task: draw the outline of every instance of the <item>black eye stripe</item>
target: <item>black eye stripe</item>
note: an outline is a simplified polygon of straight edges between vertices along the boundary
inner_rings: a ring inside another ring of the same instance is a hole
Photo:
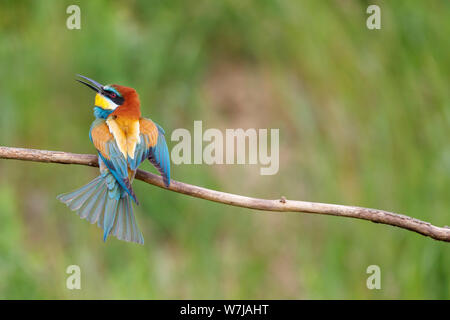
[[[114,92],[109,90],[104,90],[104,94],[111,100],[118,105],[122,105],[124,102],[124,98],[119,96]],[[115,94],[115,98],[114,96]]]
[[[111,100],[118,105],[122,105],[124,102],[124,98],[122,97],[120,97],[116,95],[116,97],[114,98],[110,97]]]

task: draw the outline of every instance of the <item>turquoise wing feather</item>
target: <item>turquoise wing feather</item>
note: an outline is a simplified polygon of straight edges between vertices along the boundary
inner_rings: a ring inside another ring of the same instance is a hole
[[[164,136],[165,132],[159,125],[148,119],[140,119],[140,142],[137,144],[134,159],[128,158],[128,162],[131,170],[136,170],[141,163],[147,159],[151,162],[160,173],[167,188],[170,184],[170,159],[167,144]]]
[[[166,141],[164,135],[164,130],[160,126],[156,124],[158,128],[158,136],[156,145],[150,149],[150,155],[149,159],[151,163],[155,166],[162,176],[167,188],[170,184],[170,160],[169,153]]]
[[[119,184],[133,199],[138,205],[138,201],[132,188],[128,173],[128,165],[127,160],[120,151],[118,146],[104,119],[96,119],[91,126],[90,134],[90,138],[96,148],[101,159]]]

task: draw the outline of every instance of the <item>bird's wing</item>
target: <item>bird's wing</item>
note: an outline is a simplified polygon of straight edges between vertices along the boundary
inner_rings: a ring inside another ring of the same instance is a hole
[[[168,148],[164,136],[165,132],[161,127],[149,119],[141,118],[139,127],[140,131],[140,142],[137,144],[134,159],[128,158],[128,162],[132,170],[136,170],[139,165],[146,159],[150,161],[160,173],[167,188],[170,184],[170,161]]]
[[[131,196],[136,203],[138,203],[136,196],[132,188],[128,173],[128,165],[127,161],[120,150],[104,119],[96,119],[93,123],[90,130],[90,138],[98,152],[99,156],[103,161],[121,187]]]

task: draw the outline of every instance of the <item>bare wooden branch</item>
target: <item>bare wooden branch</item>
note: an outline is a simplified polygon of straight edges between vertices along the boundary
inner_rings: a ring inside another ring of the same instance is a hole
[[[321,203],[303,201],[289,200],[284,197],[276,200],[260,199],[212,190],[172,180],[169,188],[165,188],[161,177],[157,175],[141,170],[137,171],[136,178],[153,185],[176,192],[195,197],[229,205],[259,210],[279,212],[299,212],[356,218],[393,226],[416,232],[422,235],[427,236],[440,241],[450,242],[450,228],[446,226],[444,227],[438,227],[426,222],[411,217],[377,209]],[[53,163],[86,165],[89,166],[98,166],[97,156],[85,154],[77,154],[64,152],[17,148],[5,147],[0,146],[0,158]]]

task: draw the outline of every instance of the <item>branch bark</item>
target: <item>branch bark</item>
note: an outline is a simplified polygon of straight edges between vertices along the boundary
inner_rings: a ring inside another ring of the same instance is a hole
[[[288,200],[283,197],[275,200],[261,199],[249,197],[217,191],[172,180],[169,188],[165,188],[164,184],[160,176],[139,169],[136,174],[136,178],[147,183],[175,192],[228,205],[266,211],[283,212],[299,212],[355,218],[398,227],[404,229],[416,232],[422,235],[427,236],[440,241],[450,242],[450,228],[446,226],[444,227],[438,227],[426,222],[407,216],[382,210],[359,207],[302,201]],[[98,163],[97,156],[86,154],[77,154],[64,152],[17,148],[5,147],[0,146],[0,159],[11,159],[52,163],[85,165],[89,166],[98,167]]]

